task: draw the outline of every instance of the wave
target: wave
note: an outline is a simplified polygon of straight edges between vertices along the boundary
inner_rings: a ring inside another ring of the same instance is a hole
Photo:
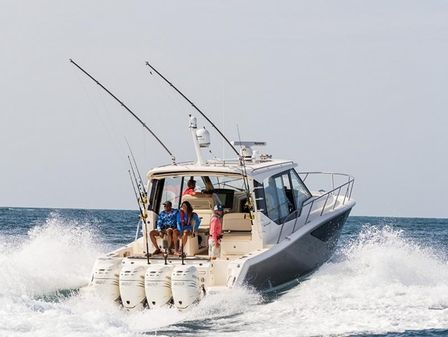
[[[82,293],[66,298],[59,302],[48,302],[42,299],[18,297],[8,297],[3,301],[0,313],[3,331],[7,332],[9,336],[21,336],[25,335],[42,336],[50,336],[75,335],[79,337],[104,336],[124,337],[145,336],[149,334],[154,334],[158,336],[171,336],[184,333],[195,336],[202,333],[207,335],[215,329],[222,332],[226,329],[219,322],[225,324],[230,319],[236,319],[242,312],[254,309],[261,302],[261,297],[255,292],[245,289],[231,289],[223,294],[211,295],[190,310],[183,312],[173,308],[163,308],[151,310],[133,311],[127,311],[120,306],[98,297],[94,294],[88,293]]]
[[[39,296],[65,289],[78,288],[88,282],[92,266],[97,256],[105,249],[100,242],[98,235],[88,224],[75,221],[66,221],[56,213],[52,213],[45,223],[31,228],[25,237],[21,235],[0,237],[0,290],[1,295]]]
[[[58,335],[131,337],[152,334],[171,336],[178,334],[225,336],[236,334],[240,336],[317,336],[390,333],[411,330],[448,329],[448,259],[438,248],[407,238],[405,232],[388,227],[365,226],[355,239],[339,249],[337,258],[325,264],[306,280],[267,304],[258,293],[247,289],[235,289],[208,296],[191,310],[181,312],[174,309],[161,309],[129,312],[92,294],[75,292],[53,297],[48,295],[62,289],[78,288],[87,282],[95,258],[106,249],[100,237],[88,224],[67,221],[53,214],[45,223],[30,230],[26,238],[18,237],[13,240],[0,238],[1,255],[0,284],[0,316],[5,331],[12,336],[32,334],[38,336]]]
[[[260,294],[250,289],[242,288],[225,290],[221,292],[207,296],[198,304],[186,311],[179,311],[175,308],[165,309],[146,310],[136,313],[129,312],[126,321],[129,327],[134,331],[138,331],[143,333],[150,331],[157,332],[157,335],[168,335],[172,336],[181,333],[190,333],[195,335],[199,335],[201,331],[209,333],[215,331],[225,331],[225,327],[221,324],[234,317],[239,317],[242,313],[253,310],[264,301]]]
[[[247,328],[238,335],[253,335],[268,336],[275,332],[286,336],[347,335],[365,333],[402,332],[406,330],[437,329],[448,329],[448,265],[446,257],[433,248],[406,238],[403,232],[387,226],[381,227],[365,226],[357,238],[341,250],[339,259],[325,264],[308,279],[272,303],[259,307],[256,313],[250,312],[243,318],[247,323]]]
[[[148,332],[155,332],[159,335],[172,335],[180,332],[201,330],[206,325],[213,325],[214,318],[224,319],[230,316],[238,315],[261,302],[260,294],[246,289],[237,289],[209,296],[192,309],[184,312],[171,308],[130,312],[89,292],[79,292],[74,290],[88,283],[95,259],[109,248],[101,239],[99,235],[91,224],[62,218],[58,213],[52,213],[44,223],[32,228],[26,235],[0,236],[0,299],[3,303],[0,307],[0,319],[3,331],[11,336],[28,335],[39,336],[60,335],[95,336],[120,336],[127,337],[144,335]]]

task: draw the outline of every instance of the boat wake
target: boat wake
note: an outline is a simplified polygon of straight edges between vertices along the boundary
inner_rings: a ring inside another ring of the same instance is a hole
[[[30,230],[26,237],[0,237],[0,298],[2,302],[0,313],[3,331],[9,336],[28,335],[38,336],[61,335],[92,336],[138,336],[150,332],[159,335],[187,334],[220,336],[235,332],[240,336],[271,336],[275,334],[287,336],[347,335],[373,333],[398,332],[407,330],[448,329],[448,265],[446,256],[437,249],[406,238],[403,232],[387,227],[366,226],[357,238],[339,250],[337,259],[327,263],[307,279],[281,296],[266,303],[259,294],[247,289],[232,289],[223,293],[208,296],[191,310],[182,312],[172,309],[160,309],[129,312],[94,295],[61,289],[76,289],[88,282],[93,262],[98,255],[108,250],[88,224],[69,223],[57,217],[51,217],[45,223]]]
[[[103,243],[92,225],[66,220],[54,213],[45,223],[34,227],[25,235],[9,236],[0,236],[0,299],[2,303],[0,314],[1,329],[9,336],[32,334],[34,336],[65,335],[90,336],[134,336],[145,332],[163,329],[169,335],[178,332],[202,329],[215,317],[230,317],[252,308],[262,301],[261,296],[255,292],[244,289],[229,290],[224,294],[211,295],[190,310],[183,312],[170,308],[129,312],[118,305],[102,299],[93,293],[79,292],[78,289],[89,282],[91,268],[97,256],[111,249]],[[159,331],[158,335],[163,335],[163,331]]]
[[[92,263],[102,250],[101,245],[97,243],[95,232],[88,224],[84,224],[73,221],[64,221],[55,213],[42,224],[32,228],[25,237],[20,235],[14,236],[0,237],[0,248],[1,252],[0,259],[0,295],[16,295],[33,297],[50,294],[62,289],[75,289],[86,284],[89,280]]]
[[[447,329],[448,325],[448,267],[447,258],[437,250],[406,238],[403,232],[386,226],[381,228],[366,226],[355,240],[341,249],[337,261],[328,262],[308,279],[275,301],[260,307],[256,314],[249,313],[242,318],[248,323],[243,335],[251,335],[270,336],[274,331],[281,335],[300,335],[305,336],[365,334],[370,333],[401,332],[408,330]]]

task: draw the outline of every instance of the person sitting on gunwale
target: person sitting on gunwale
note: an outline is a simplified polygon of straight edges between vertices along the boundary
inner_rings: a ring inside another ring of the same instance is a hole
[[[177,230],[179,231],[182,242],[181,245],[181,249],[183,250],[185,246],[188,236],[193,235],[197,232],[200,225],[201,221],[197,213],[193,212],[193,208],[188,201],[182,202],[180,211],[177,215]],[[178,255],[182,253],[181,251],[177,251]]]
[[[177,220],[178,210],[173,208],[171,201],[167,201],[163,203],[164,210],[160,212],[156,225],[156,229],[155,229],[150,232],[150,238],[152,243],[156,249],[152,254],[157,254],[161,253],[161,250],[157,243],[156,235],[163,238],[167,234],[168,240],[169,253],[172,254],[172,249],[178,250],[178,237],[179,233],[176,228],[177,224]]]

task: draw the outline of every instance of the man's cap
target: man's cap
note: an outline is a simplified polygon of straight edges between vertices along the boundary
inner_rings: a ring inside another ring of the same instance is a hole
[[[172,206],[172,202],[168,200],[164,202],[163,205],[167,205]]]

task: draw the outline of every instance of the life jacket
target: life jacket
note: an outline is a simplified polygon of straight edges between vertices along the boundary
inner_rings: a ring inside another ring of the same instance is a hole
[[[191,221],[193,217],[193,216],[195,213],[194,211],[191,216],[192,217],[188,217],[188,214],[181,210],[180,213],[181,227],[184,228],[185,226],[189,226],[189,225],[193,226],[195,224]]]
[[[195,195],[196,193],[194,188],[188,188],[184,190],[183,195]]]

